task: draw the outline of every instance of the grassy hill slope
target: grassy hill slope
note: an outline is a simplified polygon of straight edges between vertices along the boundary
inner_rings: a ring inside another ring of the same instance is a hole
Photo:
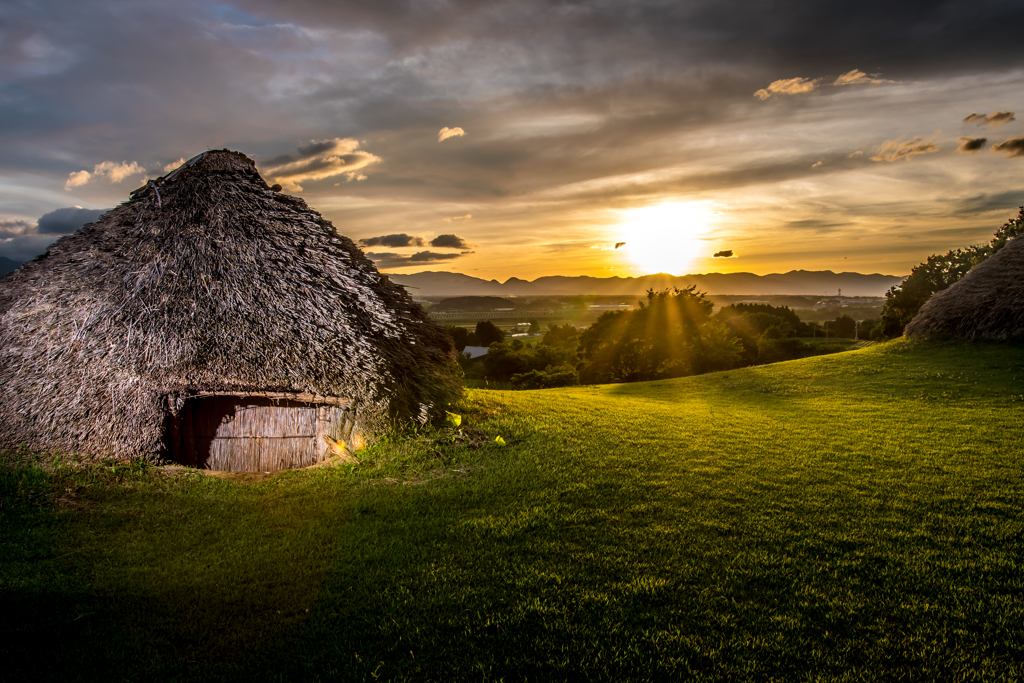
[[[369,450],[358,467],[321,468],[230,481],[135,467],[70,469],[7,464],[0,479],[0,594],[5,605],[0,647],[6,670],[45,680],[95,678],[203,680],[856,680],[1019,679],[1024,673],[1024,468],[1024,348],[1009,346],[939,346],[898,342],[847,353],[671,381],[527,392],[473,392],[463,416],[488,439],[440,435],[398,439]],[[489,444],[499,434],[508,447]]]

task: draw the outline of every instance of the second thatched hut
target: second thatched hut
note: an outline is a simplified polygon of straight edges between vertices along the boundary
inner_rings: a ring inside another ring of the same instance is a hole
[[[906,326],[904,334],[909,337],[957,340],[987,339],[994,340],[1024,340],[1024,238],[1018,237],[1008,241],[1000,250],[974,267],[961,279],[946,289],[936,293],[923,305],[918,313]]]

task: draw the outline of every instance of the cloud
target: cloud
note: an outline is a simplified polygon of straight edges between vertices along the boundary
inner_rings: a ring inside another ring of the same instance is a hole
[[[735,256],[733,250],[723,250],[716,252],[713,256],[713,258],[731,258]]]
[[[786,227],[798,230],[812,230],[816,233],[821,234],[833,232],[842,227],[850,225],[850,222],[832,222],[820,219],[805,219],[801,220],[789,221],[785,223]]]
[[[895,140],[887,140],[880,146],[875,156],[870,159],[874,161],[885,161],[892,162],[902,159],[908,159],[913,156],[923,154],[932,153],[940,150],[931,139],[923,141],[920,136],[916,136],[911,140],[904,142],[902,136]],[[933,134],[933,138],[939,133]]]
[[[461,257],[464,253],[452,253],[450,254],[425,251],[409,255],[393,253],[366,253],[367,257],[376,262],[377,267],[383,269],[400,268],[429,263],[447,261]]]
[[[360,240],[360,244],[367,247],[380,246],[393,248],[410,247],[422,247],[426,245],[424,241],[421,237],[400,233],[368,238]]]
[[[818,79],[798,78],[778,80],[773,82],[765,89],[759,89],[753,95],[759,99],[765,100],[774,96],[787,95],[794,95],[808,93],[815,89]]]
[[[64,189],[68,191],[75,187],[82,186],[97,178],[103,178],[113,183],[119,183],[131,176],[145,173],[145,169],[134,161],[130,162],[124,161],[119,163],[112,161],[104,161],[95,166],[92,173],[85,170],[70,173]]]
[[[436,237],[430,242],[430,246],[441,248],[468,249],[471,245],[463,238],[454,234],[443,234]]]
[[[69,173],[69,177],[65,184],[65,190],[69,191],[73,188],[87,184],[93,175],[85,170],[80,171]]]
[[[618,249],[621,247],[626,245],[626,242],[622,241],[624,242],[616,242],[614,246],[614,249]]]
[[[450,127],[443,127],[438,134],[438,142],[439,142],[452,137],[460,137],[466,134],[464,130],[460,127],[448,128]]]
[[[1012,138],[996,144],[991,147],[992,152],[1006,153],[1010,157],[1024,157],[1024,136],[1020,136],[1016,138]]]
[[[5,239],[25,235],[34,227],[31,222],[21,219],[0,219],[0,239]]]
[[[87,223],[93,222],[108,210],[84,209],[76,206],[54,210],[44,215],[34,223],[24,219],[0,219],[0,256],[22,261],[31,259],[45,251],[47,247],[63,235],[70,234]]]
[[[60,237],[56,235],[25,234],[7,238],[0,237],[0,256],[17,261],[25,261],[30,260],[45,252],[48,247]]]
[[[70,207],[55,210],[43,215],[37,222],[37,232],[41,234],[55,234],[60,235],[72,233],[84,225],[95,221],[109,210],[105,209],[96,210],[77,207]]]
[[[118,183],[131,176],[145,173],[145,169],[134,161],[130,163],[126,162],[117,163],[112,161],[105,161],[95,166],[93,175],[97,177],[103,177],[114,183]]]
[[[962,199],[956,200],[954,204],[954,214],[963,216],[996,211],[1009,211],[1024,204],[1024,190],[1012,190],[1012,191],[990,194],[985,193]],[[958,228],[950,228],[951,231]]]
[[[987,141],[987,138],[983,137],[978,138],[964,137],[959,137],[958,140],[961,143],[955,152],[973,154],[982,149]]]
[[[859,150],[857,150],[847,155],[847,159],[848,157],[850,159],[859,157],[863,155],[863,151]]]
[[[412,255],[409,259],[410,262],[415,262],[419,263],[424,262],[441,261],[453,259],[464,254],[448,254],[424,251]]]
[[[165,174],[169,173],[182,165],[186,161],[184,157],[182,157],[177,160],[169,163],[163,167],[163,171]]]
[[[468,220],[472,219],[472,214],[468,214],[461,216],[451,216],[443,218],[443,222],[448,223]]]
[[[819,167],[823,165],[823,162],[821,161],[817,161],[816,163],[812,164],[811,168],[812,167],[813,168]]]
[[[859,84],[872,84],[893,83],[893,81],[872,77],[856,68],[839,76],[832,84],[837,86]]]
[[[974,123],[980,126],[990,126],[997,128],[1015,120],[1015,112],[999,111],[995,111],[988,115],[976,113],[970,114],[963,119],[964,123]]]
[[[300,182],[343,176],[349,181],[365,180],[367,176],[361,171],[369,166],[381,161],[380,157],[359,148],[361,142],[350,138],[334,138],[325,140],[313,141],[305,147],[299,147],[294,154],[279,156],[268,161],[263,170],[271,180],[282,185],[283,190],[295,192],[303,191]]]
[[[63,235],[72,233],[84,225],[95,221],[109,210],[84,209],[78,206],[58,209],[45,214],[34,223],[24,219],[0,219],[0,239],[5,239],[33,235]]]

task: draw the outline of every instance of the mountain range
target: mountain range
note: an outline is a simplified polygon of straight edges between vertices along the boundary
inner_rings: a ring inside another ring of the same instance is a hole
[[[714,273],[674,276],[662,273],[637,277],[546,276],[530,281],[512,277],[503,283],[496,280],[486,280],[458,273],[430,271],[412,274],[388,274],[391,280],[408,288],[414,297],[493,295],[498,296],[586,295],[627,296],[643,295],[649,289],[659,290],[671,287],[684,288],[694,284],[701,291],[715,295],[836,295],[841,288],[843,296],[883,296],[888,289],[904,280],[905,276],[845,272],[793,270],[786,273],[763,275],[748,273]]]
[[[414,297],[465,296],[517,296],[578,295],[633,296],[642,295],[649,289],[659,290],[671,287],[683,288],[694,284],[701,291],[714,295],[835,295],[841,289],[846,296],[882,296],[891,287],[902,282],[905,276],[845,272],[792,270],[786,273],[763,275],[748,273],[714,273],[674,276],[663,273],[634,277],[548,276],[529,281],[513,277],[503,283],[451,272],[429,271],[411,274],[388,274],[391,280],[409,288]],[[0,256],[0,276],[17,269],[22,263]]]

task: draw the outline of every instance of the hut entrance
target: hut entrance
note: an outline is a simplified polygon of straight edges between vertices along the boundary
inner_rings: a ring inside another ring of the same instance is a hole
[[[166,446],[174,461],[203,469],[234,471],[269,471],[309,466],[324,459],[331,451],[333,443],[348,444],[352,434],[354,416],[350,405],[345,400],[319,397],[311,401],[266,395],[220,394],[186,398],[178,416],[171,419],[167,431]]]

